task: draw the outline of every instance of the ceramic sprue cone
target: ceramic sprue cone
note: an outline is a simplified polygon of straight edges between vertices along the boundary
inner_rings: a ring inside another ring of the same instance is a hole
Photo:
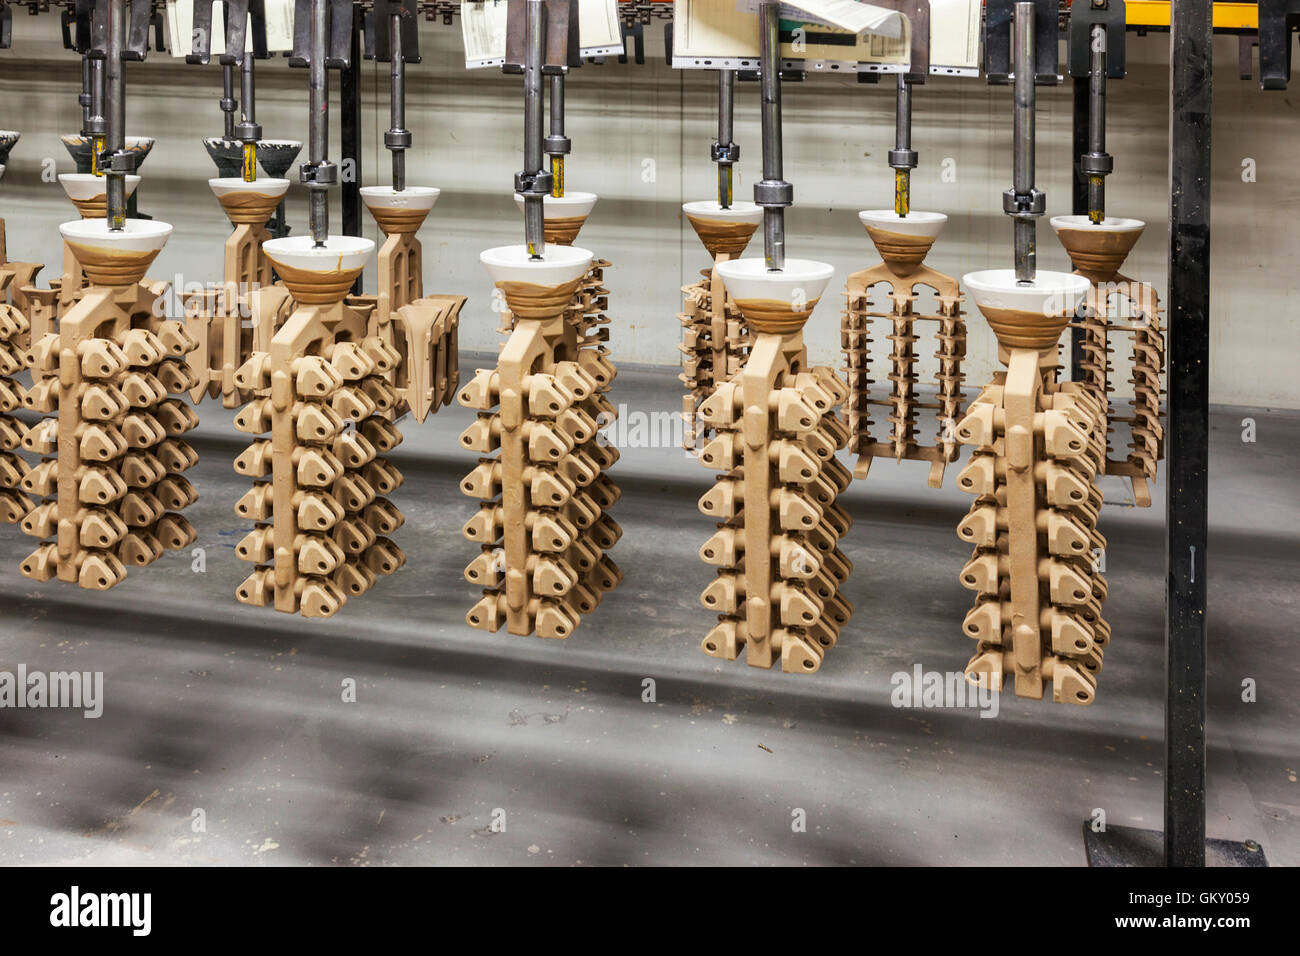
[[[689,222],[710,255],[715,258],[724,254],[734,258],[742,254],[762,219],[762,208],[751,202],[734,202],[730,207],[724,208],[715,201],[686,202],[682,208]]]
[[[812,313],[834,271],[831,265],[810,260],[788,259],[783,270],[769,271],[763,258],[733,259],[717,264],[717,270],[736,306],[753,332],[789,335],[800,331]]]
[[[385,235],[410,235],[418,231],[440,194],[440,189],[433,187],[409,186],[402,190],[396,190],[390,186],[371,186],[360,189],[362,200]]]
[[[205,149],[217,168],[219,178],[240,178],[242,171],[243,145],[237,140],[226,140],[221,137],[209,137],[202,140]]]
[[[1100,224],[1095,224],[1085,215],[1055,216],[1050,221],[1077,272],[1095,283],[1114,281],[1131,250],[1144,231],[1146,224],[1142,220],[1106,217]]]
[[[78,173],[91,174],[92,165],[93,138],[78,134],[66,134],[59,137],[73,159]],[[127,136],[125,140],[125,148],[136,155],[134,168],[139,170],[156,142],[153,137]]]
[[[106,218],[106,204],[107,178],[89,173],[59,174],[58,179],[66,194],[77,208],[83,219]],[[125,178],[125,197],[129,199],[141,181],[141,176],[128,174]]]
[[[132,285],[139,282],[165,244],[173,229],[170,224],[149,220],[127,219],[123,231],[110,231],[105,219],[85,219],[62,223],[60,233],[85,273],[90,285],[117,287]]]
[[[1003,350],[1026,349],[1041,352],[1054,348],[1088,290],[1089,282],[1084,276],[1058,272],[1039,272],[1031,283],[1019,284],[1014,270],[988,270],[966,274],[962,281],[995,334]]]
[[[214,178],[208,180],[208,184],[232,223],[262,226],[270,219],[289,187],[289,181],[285,179],[260,178],[248,183],[241,178]]]
[[[596,194],[588,192],[569,192],[562,197],[545,196],[543,201],[544,209],[544,236],[545,242],[568,247],[575,241],[581,228],[594,207],[598,198]],[[515,193],[514,199],[521,213],[524,209],[525,199],[521,194]]]
[[[531,259],[526,245],[497,247],[483,251],[479,258],[495,285],[502,293],[510,310],[516,318],[547,320],[562,314],[590,267],[594,255],[590,251],[576,247],[553,244],[547,247],[542,260]]]
[[[257,162],[271,178],[282,178],[297,157],[303,145],[301,141],[267,140],[257,142]]]
[[[274,265],[277,273],[298,303],[312,305],[328,305],[342,301],[361,272],[374,249],[374,241],[360,237],[329,236],[323,246],[317,247],[310,236],[294,236],[265,241],[261,249]]]
[[[859,212],[859,217],[883,261],[892,274],[901,279],[913,275],[921,266],[925,258],[947,221],[947,215],[930,212],[910,212],[904,217],[891,210],[866,210]]]

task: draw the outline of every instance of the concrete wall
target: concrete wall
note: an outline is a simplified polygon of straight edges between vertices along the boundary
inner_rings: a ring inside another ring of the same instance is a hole
[[[569,82],[570,188],[594,190],[602,197],[580,243],[616,264],[608,273],[615,358],[623,363],[676,364],[681,287],[708,259],[678,210],[685,200],[713,198],[714,166],[706,159],[715,124],[714,74],[670,70],[663,64],[658,27],[649,31],[650,64],[586,66]],[[1266,94],[1236,77],[1235,40],[1222,37],[1216,44],[1213,289],[1211,399],[1218,403],[1300,408],[1294,356],[1300,351],[1300,327],[1289,307],[1300,278],[1291,258],[1300,247],[1300,177],[1295,176],[1294,149],[1300,135],[1292,93]],[[489,284],[476,258],[481,248],[521,241],[521,224],[510,197],[512,174],[521,166],[522,86],[518,77],[462,69],[459,28],[422,23],[423,63],[409,70],[407,115],[417,143],[407,162],[410,183],[441,186],[443,194],[424,230],[427,290],[468,293],[462,342],[470,350],[496,347]],[[833,262],[837,287],[848,273],[877,261],[855,211],[892,204],[892,176],[885,159],[893,137],[892,87],[859,85],[847,77],[821,77],[785,88],[786,177],[794,183],[797,204],[787,216],[790,255]],[[943,79],[917,90],[914,141],[923,165],[913,175],[913,207],[948,212],[951,221],[928,261],[949,274],[1010,265],[1011,226],[1000,210],[1000,193],[1010,185],[1010,91],[975,80]],[[153,54],[146,63],[128,65],[128,132],[159,139],[144,168],[140,209],[177,227],[152,274],[200,282],[218,278],[227,222],[203,181],[214,172],[199,139],[220,132],[220,71]],[[60,48],[54,15],[31,16],[15,13],[13,50],[0,51],[1,126],[23,131],[0,192],[11,258],[61,262],[57,226],[72,210],[49,172],[73,169],[56,137],[79,129],[79,60]],[[1130,76],[1111,87],[1109,148],[1116,158],[1108,209],[1151,223],[1125,271],[1163,290],[1166,275],[1168,38],[1129,36]],[[1070,212],[1070,94],[1067,87],[1039,92],[1039,187],[1047,191],[1049,215]],[[306,74],[278,61],[260,65],[258,115],[268,138],[306,138]],[[386,183],[387,67],[367,64],[363,182]],[[758,86],[740,84],[736,126],[742,149],[738,193],[743,199],[759,173]],[[838,366],[838,290],[828,294],[807,329],[813,361]],[[992,336],[977,315],[971,319],[969,383],[984,383],[997,364]],[[1045,222],[1040,230],[1040,268],[1068,269],[1067,259]],[[292,187],[289,211],[296,231],[306,229],[305,189]],[[1255,162],[1258,182],[1243,183],[1242,162]],[[941,181],[944,158],[954,161],[955,182]]]

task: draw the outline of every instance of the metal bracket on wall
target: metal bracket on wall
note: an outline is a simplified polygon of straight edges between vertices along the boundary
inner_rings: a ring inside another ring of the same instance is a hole
[[[626,52],[626,40],[631,36],[633,43],[633,59],[636,64],[643,65],[645,61],[644,28],[640,21],[629,24],[625,22],[621,26],[622,39],[624,43],[624,53],[618,55],[618,62],[624,64],[628,62],[628,56]],[[669,61],[671,65],[671,23],[667,28],[669,32],[669,37],[666,41],[666,47],[669,52]]]
[[[930,59],[930,30],[931,16],[929,0],[874,0],[875,5],[898,11],[907,17],[910,23],[911,35],[908,82],[915,84],[923,84],[929,73]]]
[[[63,47],[97,59],[105,59],[108,43],[107,32],[108,0],[74,0],[73,6],[61,10],[60,23]],[[155,27],[154,50],[165,49],[160,27],[161,19],[153,13],[151,4],[145,0],[131,2],[122,59],[142,62],[149,47],[149,31],[151,26]],[[11,44],[11,12],[7,4],[0,4],[0,48],[8,48]]]
[[[1011,56],[1011,27],[1015,4],[1014,0],[987,0],[986,7],[984,41],[986,78],[989,85],[1009,85],[1012,77]],[[1035,84],[1042,86],[1057,86],[1062,79],[1057,73],[1059,61],[1059,29],[1057,0],[1034,0],[1035,6],[1036,69]]]
[[[152,4],[146,0],[131,0],[126,27],[127,31],[121,58],[127,61],[144,61],[148,49],[149,31],[153,17]],[[109,0],[93,0],[93,14],[90,18],[90,48],[87,52],[92,58],[101,59],[106,58],[108,46],[108,14]],[[81,13],[81,6],[79,2],[78,17]]]
[[[1258,7],[1258,29],[1259,67],[1261,88],[1265,90],[1286,90],[1290,79],[1293,43],[1292,36],[1300,27],[1300,0],[1260,0]],[[1243,66],[1243,78],[1249,78],[1249,64],[1247,59]]]
[[[61,10],[61,29],[64,48],[73,50],[84,55],[90,46],[90,13],[91,5],[89,0],[75,0],[71,7]]]
[[[1091,36],[1093,27],[1102,25],[1106,30],[1106,76],[1111,79],[1122,79],[1126,77],[1126,47],[1125,43],[1126,17],[1125,3],[1121,0],[1110,0],[1102,6],[1081,3],[1078,7],[1071,7],[1068,41],[1068,73],[1075,78],[1087,78],[1090,73]]]
[[[218,57],[220,65],[241,66],[248,41],[251,21],[253,55],[256,60],[269,58],[264,0],[224,0],[225,22],[225,52]],[[206,64],[210,62],[212,27],[212,4],[203,0],[198,0],[193,6],[193,51],[185,57],[186,64]]]
[[[352,38],[354,12],[352,0],[328,0],[329,25],[326,64],[327,69],[345,69],[351,66]],[[309,65],[310,53],[311,0],[295,0],[293,49],[288,64],[293,67],[305,67]]]
[[[363,26],[365,36],[364,59],[382,62],[391,62],[391,41],[388,26],[390,18],[395,15],[400,16],[404,22],[401,36],[402,60],[409,64],[421,63],[418,41],[418,7],[417,0],[374,0],[373,10],[365,14]]]
[[[546,27],[542,70],[548,74],[561,71],[566,67],[576,67],[581,65],[577,0],[539,0],[543,4]],[[507,17],[507,39],[505,63],[501,70],[508,74],[523,73],[526,51],[527,11],[528,0],[508,0]]]

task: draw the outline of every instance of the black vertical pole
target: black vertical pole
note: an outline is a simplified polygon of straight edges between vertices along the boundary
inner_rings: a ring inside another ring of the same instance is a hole
[[[1171,6],[1170,221],[1169,286],[1168,451],[1166,646],[1167,657],[1166,782],[1164,817],[1165,862],[1167,866],[1205,866],[1206,585],[1210,251],[1212,24],[1212,0],[1179,0]]]
[[[1073,170],[1072,215],[1087,215],[1089,211],[1088,204],[1088,181],[1081,168],[1081,157],[1089,151],[1089,79],[1075,77],[1073,81],[1073,115],[1072,162]],[[1084,378],[1082,369],[1084,330],[1080,327],[1073,327],[1071,331],[1071,381],[1080,381]]]
[[[342,214],[342,235],[358,236],[362,235],[362,205],[360,191],[362,179],[361,120],[361,95],[360,88],[362,64],[360,36],[362,16],[359,8],[354,7],[350,47],[349,65],[340,71],[341,101],[341,153],[344,164],[350,159],[351,175],[346,175],[349,167],[345,165],[341,188]],[[363,286],[360,275],[353,286],[353,294],[361,294]]]

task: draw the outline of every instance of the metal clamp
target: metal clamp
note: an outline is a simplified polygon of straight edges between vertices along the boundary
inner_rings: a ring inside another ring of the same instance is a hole
[[[315,189],[326,189],[338,183],[338,169],[337,165],[326,160],[316,163],[306,162],[299,165],[300,183]]]
[[[525,171],[516,173],[514,179],[514,187],[516,192],[524,196],[530,195],[544,197],[550,195],[553,184],[553,177],[549,171],[540,170],[532,173]]]
[[[1003,211],[1012,218],[1021,219],[1035,219],[1044,215],[1046,211],[1046,194],[1035,188],[1028,193],[1018,193],[1013,189],[1006,190],[1003,194]]]
[[[919,157],[917,151],[910,149],[891,149],[888,154],[888,164],[891,168],[911,170],[917,168]]]
[[[762,180],[755,183],[753,188],[754,200],[756,204],[763,207],[782,208],[791,206],[793,202],[793,185],[789,182],[778,180]]]
[[[712,161],[719,164],[734,164],[740,161],[740,148],[738,144],[734,143],[723,144],[715,141],[711,144],[710,155]]]
[[[1082,154],[1079,161],[1080,169],[1085,175],[1094,175],[1105,176],[1111,174],[1114,169],[1114,162],[1113,157],[1106,153],[1091,153]]]

